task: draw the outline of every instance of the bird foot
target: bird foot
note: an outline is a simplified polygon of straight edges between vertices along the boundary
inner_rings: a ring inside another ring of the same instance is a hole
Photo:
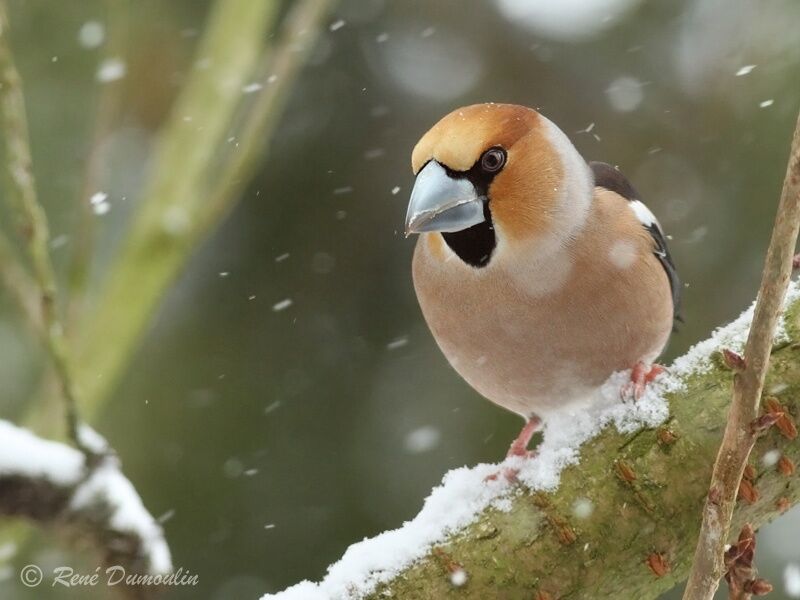
[[[515,468],[507,467],[489,475],[484,478],[484,482],[497,481],[501,476],[509,483],[515,483],[518,481],[519,469]]]
[[[620,395],[623,400],[632,399],[635,401],[639,400],[644,394],[647,385],[666,370],[663,366],[657,364],[653,364],[648,367],[641,361],[635,364],[631,373],[630,381],[621,388]]]
[[[527,460],[533,458],[538,454],[534,451],[528,450],[527,447],[534,433],[538,430],[541,425],[541,419],[536,416],[532,416],[526,423],[515,440],[512,442],[506,455],[506,459],[513,457],[519,457]],[[519,472],[518,468],[506,467],[486,477],[483,481],[496,481],[501,474],[509,483],[516,482]]]

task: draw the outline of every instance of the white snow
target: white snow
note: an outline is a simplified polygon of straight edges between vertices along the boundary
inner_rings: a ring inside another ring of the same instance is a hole
[[[784,582],[786,595],[792,598],[800,598],[800,565],[792,563],[786,565],[784,572]]]
[[[113,458],[106,458],[103,463],[96,468],[89,478],[75,490],[69,506],[75,510],[90,509],[94,503],[98,503],[111,509],[108,521],[111,527],[115,530],[128,533],[140,539],[143,550],[149,561],[148,574],[169,574],[172,570],[171,555],[160,526],[143,505],[140,497],[131,483],[120,471],[118,461]]]
[[[98,455],[103,455],[110,452],[110,447],[106,439],[89,425],[85,423],[81,423],[78,427],[78,436],[82,445],[86,448]]]
[[[83,453],[67,445],[39,438],[29,431],[0,419],[0,476],[14,474],[30,478],[41,478],[60,486],[68,487],[77,486],[70,501],[70,509],[83,510],[97,503],[110,512],[109,523],[113,529],[138,537],[149,560],[150,574],[165,574],[172,571],[171,556],[161,528],[142,504],[141,499],[131,483],[121,472],[116,458],[109,456],[83,481],[87,474]],[[89,427],[84,425],[79,432],[81,440],[93,449],[108,449],[105,439]]]
[[[113,82],[122,78],[126,75],[127,68],[125,62],[119,58],[113,57],[104,60],[99,66],[95,76],[97,81],[103,83]]]
[[[94,206],[95,205],[101,204],[107,201],[108,194],[102,191],[95,192],[90,198],[90,204]]]
[[[408,344],[409,340],[408,336],[401,336],[396,338],[389,342],[386,346],[387,350],[395,350],[405,346]]]
[[[105,202],[94,205],[92,209],[95,215],[100,216],[107,214],[111,210],[111,206],[108,202]]]
[[[242,92],[246,94],[253,93],[262,89],[263,89],[263,84],[256,82],[251,83],[247,84],[242,87]]]
[[[364,158],[367,160],[374,160],[383,157],[386,153],[385,149],[381,148],[372,148],[364,152]]]
[[[278,302],[273,305],[272,310],[275,312],[280,312],[288,308],[293,304],[292,300],[287,298]]]
[[[426,425],[410,431],[405,437],[403,443],[405,451],[411,454],[419,454],[429,452],[437,447],[441,438],[441,432],[437,428],[430,425]]]
[[[762,465],[767,468],[775,466],[779,461],[782,454],[780,450],[775,449],[765,452],[761,459]]]
[[[0,476],[11,474],[18,474],[26,477],[47,479],[57,485],[69,486],[74,484],[84,475],[84,458],[81,452],[66,445],[41,439],[26,429],[20,428],[6,421],[0,420]]]
[[[179,236],[188,232],[191,225],[191,220],[189,214],[184,207],[177,205],[171,205],[164,209],[161,218],[161,225],[163,230],[170,235]]]
[[[108,193],[99,190],[90,197],[90,204],[94,213],[97,215],[103,215],[109,212],[111,206],[108,200]]]
[[[339,561],[330,566],[324,579],[318,583],[303,581],[279,593],[264,595],[261,600],[337,600],[358,599],[371,592],[381,583],[387,582],[428,553],[431,547],[474,522],[481,512],[490,506],[500,510],[509,510],[515,489],[501,477],[493,481],[486,481],[487,476],[495,474],[505,466],[519,469],[518,480],[532,490],[552,491],[558,487],[561,473],[565,467],[578,463],[581,445],[611,425],[621,432],[630,433],[644,426],[655,427],[664,422],[670,413],[665,395],[683,390],[687,376],[708,371],[712,364],[711,354],[722,347],[742,351],[755,306],[751,306],[733,322],[716,330],[710,338],[697,344],[675,361],[668,371],[648,386],[642,398],[635,402],[621,400],[620,388],[629,378],[630,372],[617,372],[585,403],[545,415],[544,440],[537,448],[538,456],[530,461],[515,457],[500,464],[483,464],[455,469],[445,474],[441,485],[433,489],[418,515],[398,528],[352,544]],[[576,517],[590,513],[593,507],[590,499],[577,499],[572,509]],[[793,281],[787,295],[787,304],[800,296],[797,285]],[[800,597],[800,567],[791,573]],[[782,319],[776,335],[777,340],[786,337]]]
[[[468,575],[464,570],[459,568],[452,572],[450,579],[452,584],[456,587],[460,587],[466,584],[468,580]]]
[[[644,97],[643,84],[635,77],[624,75],[613,80],[606,89],[606,95],[610,105],[616,112],[629,112],[635,110],[642,102]]]
[[[480,464],[472,468],[464,467],[450,471],[444,477],[442,485],[434,489],[418,515],[398,529],[388,531],[350,546],[340,561],[330,566],[326,578],[319,584],[304,581],[278,594],[262,596],[262,600],[324,600],[356,598],[374,589],[377,584],[389,580],[402,569],[425,555],[431,545],[441,540],[450,533],[456,532],[470,524],[478,514],[502,494],[507,493],[510,488],[501,478],[492,482],[483,482],[486,477],[495,473],[499,466],[490,464]]]
[[[500,13],[514,25],[530,30],[538,36],[558,41],[571,42],[592,39],[611,27],[629,11],[638,4],[639,0],[561,0],[557,2],[525,2],[517,0],[495,0]]]
[[[577,519],[584,520],[590,517],[594,510],[594,504],[587,498],[577,498],[573,504],[572,509],[573,514]]]
[[[627,269],[629,267],[634,263],[637,257],[637,252],[636,248],[632,242],[625,240],[617,240],[612,246],[608,253],[608,257],[612,264],[621,270]]]
[[[88,49],[91,49],[99,47],[105,39],[105,28],[103,24],[97,21],[86,21],[81,27],[78,33],[78,39],[81,46]]]
[[[538,449],[537,460],[509,459],[520,470],[519,479],[532,490],[554,491],[558,486],[562,470],[567,466],[578,463],[581,445],[594,437],[610,424],[623,433],[633,432],[643,426],[656,427],[668,417],[669,412],[664,393],[677,388],[677,383],[672,383],[670,379],[662,376],[647,387],[643,396],[635,402],[620,400],[620,389],[630,378],[630,371],[616,373],[594,394],[586,400],[548,414],[544,426],[544,438]]]
[[[707,372],[712,366],[711,356],[715,350],[723,347],[742,353],[755,307],[755,302],[733,322],[715,330],[709,338],[696,344],[685,354],[675,360],[670,368],[671,379],[682,379],[694,372]],[[789,286],[784,303],[784,308],[800,297],[800,285],[793,280]],[[776,341],[785,340],[786,336],[784,321],[780,318],[776,332]]]

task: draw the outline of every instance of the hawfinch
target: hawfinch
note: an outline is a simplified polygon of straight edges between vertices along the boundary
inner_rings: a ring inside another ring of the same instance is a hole
[[[680,284],[659,223],[624,176],[609,164],[585,161],[558,126],[528,107],[489,103],[454,110],[430,129],[413,149],[412,166],[416,177],[405,222],[406,235],[419,234],[413,258],[413,281],[424,318],[449,363],[476,391],[495,403],[522,416],[527,422],[508,454],[528,457],[528,440],[550,410],[588,397],[615,372],[632,368],[631,387],[637,398],[662,368],[652,364],[666,346],[678,313]]]

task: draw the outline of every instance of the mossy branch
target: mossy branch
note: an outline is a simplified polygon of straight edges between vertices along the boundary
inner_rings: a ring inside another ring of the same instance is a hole
[[[398,598],[405,600],[443,598],[475,599],[492,598],[538,600],[616,598],[652,599],[687,578],[700,526],[699,508],[707,495],[712,466],[724,430],[731,396],[732,374],[720,359],[712,370],[689,377],[684,391],[669,395],[670,418],[663,426],[625,436],[611,427],[580,449],[580,464],[566,468],[555,493],[520,491],[508,513],[489,508],[470,526],[436,548],[462,567],[468,577],[466,584],[457,588],[434,551],[371,594],[369,599]],[[792,467],[800,461],[800,443],[775,427],[755,443],[752,478],[732,514],[736,532],[747,521],[759,527],[800,501],[800,478]],[[793,303],[786,316],[790,340],[773,351],[765,389],[771,394],[770,405],[780,404],[788,419],[797,419],[800,408],[800,302]],[[777,451],[781,457],[778,465],[765,466],[761,459],[767,451]],[[594,508],[589,517],[575,509],[576,504],[588,500]]]

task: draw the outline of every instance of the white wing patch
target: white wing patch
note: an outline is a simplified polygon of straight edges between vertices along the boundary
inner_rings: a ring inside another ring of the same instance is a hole
[[[651,211],[649,210],[645,204],[638,200],[629,201],[629,206],[633,211],[638,219],[644,226],[648,227],[654,224],[661,231],[661,227],[658,221]]]

